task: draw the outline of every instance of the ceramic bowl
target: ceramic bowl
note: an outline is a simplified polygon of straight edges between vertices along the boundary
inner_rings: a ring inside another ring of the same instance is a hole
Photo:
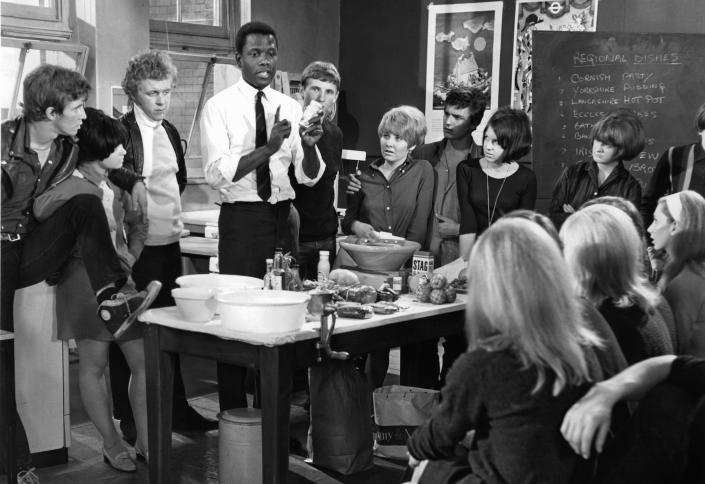
[[[306,293],[287,291],[265,291],[240,290],[217,293],[216,299],[219,304],[222,325],[227,328],[238,331],[257,333],[280,333],[296,331],[300,329],[305,321],[305,313],[310,296]]]
[[[196,274],[181,276],[176,279],[176,283],[182,287],[195,287],[215,289],[219,291],[229,290],[250,289],[261,289],[263,285],[263,281],[257,278],[244,276],[210,273],[208,274]]]
[[[360,244],[358,237],[350,236],[340,242],[340,246],[345,249],[358,266],[362,269],[376,271],[395,271],[401,269],[414,252],[420,249],[420,244],[416,242],[405,240],[399,243],[384,243],[376,244],[372,243]]]
[[[217,303],[214,297],[217,290],[210,288],[192,287],[172,288],[172,295],[181,314],[184,320],[191,322],[206,322],[211,320],[215,313]]]

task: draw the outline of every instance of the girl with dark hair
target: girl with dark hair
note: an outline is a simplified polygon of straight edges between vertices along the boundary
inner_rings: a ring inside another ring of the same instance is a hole
[[[502,107],[493,114],[484,130],[483,141],[483,157],[479,159],[471,158],[459,164],[457,170],[457,190],[461,216],[459,234],[459,254],[466,260],[477,236],[503,215],[515,209],[534,209],[536,198],[537,183],[535,173],[529,168],[519,164],[518,160],[530,153],[532,138],[528,116],[523,111]]]
[[[638,181],[624,168],[623,161],[630,161],[641,152],[645,145],[645,135],[643,125],[634,112],[628,109],[621,108],[607,114],[594,125],[591,132],[592,146],[592,160],[582,161],[566,168],[554,186],[549,214],[558,230],[569,215],[579,209],[586,201],[600,196],[611,195],[625,198],[639,208],[641,200],[641,188]]]
[[[79,141],[78,167],[71,176],[46,192],[35,201],[34,210],[36,218],[42,221],[67,200],[79,193],[93,194],[101,198],[108,221],[112,241],[126,274],[130,274],[131,268],[143,249],[146,236],[146,227],[139,212],[131,210],[132,204],[129,194],[113,185],[107,178],[108,171],[122,167],[126,132],[121,123],[96,109],[86,108],[86,119],[78,133]],[[123,444],[112,420],[109,397],[103,377],[107,366],[109,345],[115,338],[97,316],[97,307],[82,259],[77,256],[70,258],[59,277],[57,287],[57,337],[64,340],[76,339],[79,356],[79,385],[84,408],[103,439],[103,459],[118,471],[136,472],[136,466]],[[147,423],[144,349],[141,326],[133,325],[116,340],[129,364],[132,375],[129,392],[137,427],[137,442],[135,446],[138,458],[147,456]],[[147,291],[147,299],[152,301],[158,292],[153,281]],[[134,292],[134,284],[129,277],[122,291],[130,286]]]

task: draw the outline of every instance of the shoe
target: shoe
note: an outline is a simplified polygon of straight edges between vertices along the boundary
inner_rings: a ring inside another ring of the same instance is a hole
[[[120,429],[122,433],[123,440],[131,446],[135,446],[137,436],[136,435],[136,428],[133,420],[124,419],[120,421]]]
[[[143,462],[148,463],[149,459],[149,455],[147,451],[143,451],[138,445],[135,445],[134,447],[136,455],[136,460],[139,462]]]
[[[128,452],[124,449],[118,454],[114,457],[111,457],[107,452],[104,447],[102,451],[104,459],[104,462],[108,464],[115,469],[122,472],[136,472],[136,467]]]
[[[38,476],[34,472],[35,468],[33,467],[28,469],[20,471],[17,475],[17,484],[39,484],[40,482]]]
[[[144,312],[153,303],[160,291],[162,286],[161,282],[157,281],[151,281],[145,290],[138,293],[128,294],[121,292],[116,293],[110,298],[100,303],[98,307],[98,314],[105,324],[110,333],[117,339],[136,321],[138,316]]]
[[[217,429],[219,425],[218,420],[211,420],[204,417],[191,407],[189,406],[185,416],[181,418],[173,417],[173,430],[179,432],[184,432],[207,431]]]

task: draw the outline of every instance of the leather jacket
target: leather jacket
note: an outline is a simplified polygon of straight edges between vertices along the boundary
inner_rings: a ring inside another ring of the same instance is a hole
[[[143,145],[140,130],[134,114],[134,109],[119,119],[128,130],[128,140],[125,146],[126,154],[124,158],[122,170],[131,170],[139,174],[143,173],[144,156]],[[176,155],[178,170],[176,174],[180,193],[183,193],[187,183],[187,173],[183,147],[181,138],[176,128],[166,120],[162,120],[162,124],[164,127]]]

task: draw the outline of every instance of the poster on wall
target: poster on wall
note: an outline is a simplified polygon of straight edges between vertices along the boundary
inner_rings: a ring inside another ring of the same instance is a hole
[[[545,31],[571,31],[594,32],[596,27],[597,8],[598,0],[565,0],[543,1],[517,0],[515,21],[514,50],[512,77],[512,106],[530,113],[532,106],[532,62],[531,58],[532,32],[536,30]]]
[[[426,142],[437,141],[443,137],[443,104],[448,92],[455,87],[475,87],[488,94],[490,104],[480,126],[473,135],[479,143],[478,136],[493,110],[497,108],[498,100],[500,41],[501,33],[502,1],[441,5],[429,5],[429,15],[427,47],[426,98],[425,108],[427,131]]]

